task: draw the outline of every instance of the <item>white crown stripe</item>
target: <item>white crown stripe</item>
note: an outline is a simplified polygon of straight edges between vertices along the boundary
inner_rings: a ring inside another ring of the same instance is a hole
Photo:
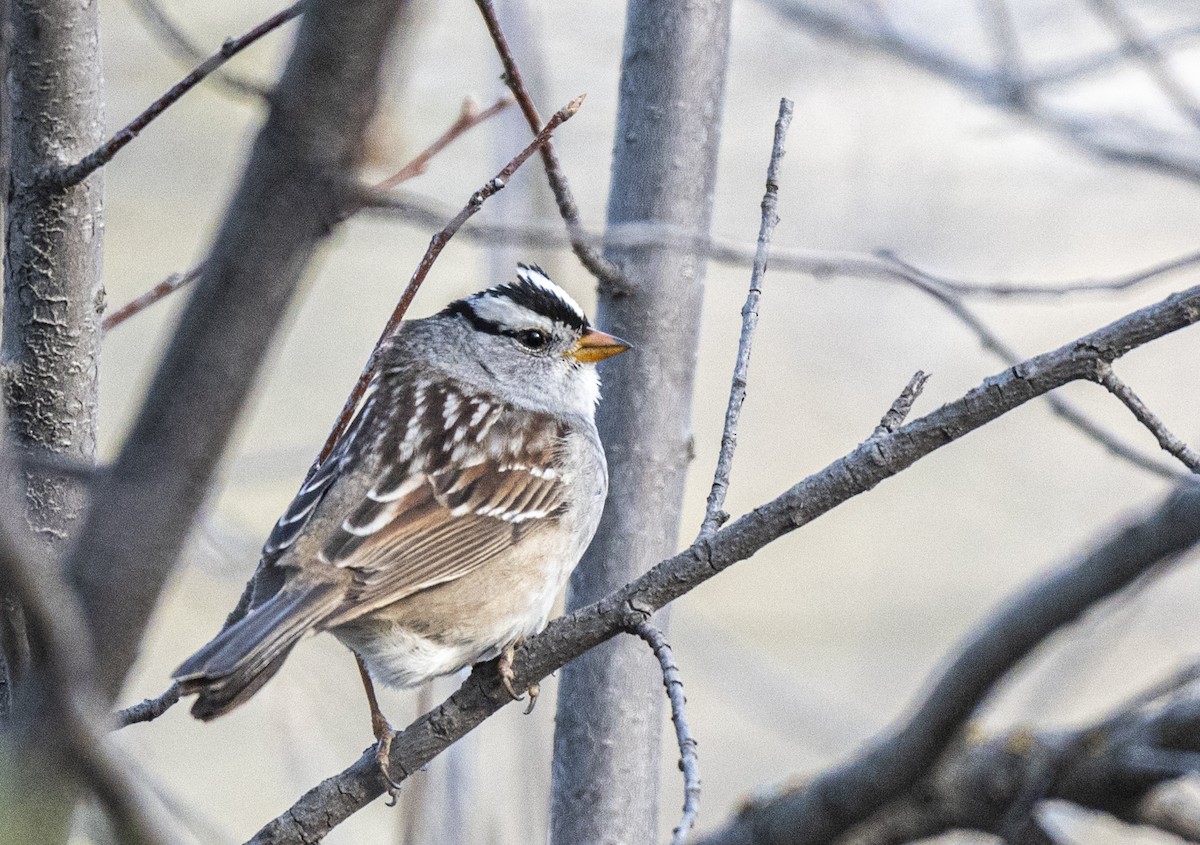
[[[563,301],[582,319],[586,319],[585,313],[577,301],[562,288],[554,282],[538,267],[519,264],[517,271],[517,278],[539,287]]]

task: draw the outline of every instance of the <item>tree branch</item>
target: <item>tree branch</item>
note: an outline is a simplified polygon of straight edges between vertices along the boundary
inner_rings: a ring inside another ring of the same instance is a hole
[[[181,62],[189,66],[199,64],[207,58],[207,54],[167,15],[157,0],[127,0],[129,5],[165,49]],[[242,97],[264,98],[270,93],[255,81],[237,75],[223,66],[212,74],[213,81],[223,86],[231,92]]]
[[[307,261],[343,209],[375,101],[379,68],[400,0],[307,0],[296,44],[273,96],[269,115],[255,142],[248,166],[203,268],[201,276],[119,456],[96,490],[82,535],[67,562],[68,577],[80,595],[99,651],[101,689],[110,701],[135,656],[146,622],[186,537],[269,344],[285,312]]]
[[[228,60],[259,39],[302,13],[306,4],[302,0],[264,21],[240,37],[227,39],[220,49],[197,67],[106,142],[78,162],[46,175],[50,182],[60,188],[76,185],[109,162],[125,146],[137,137],[143,129]]]
[[[885,414],[871,436],[875,438],[879,438],[892,434],[903,425],[916,401],[922,393],[929,376],[922,371],[917,371]]]
[[[1194,473],[1200,473],[1200,454],[1188,447],[1185,442],[1171,432],[1166,426],[1144,403],[1131,388],[1120,379],[1110,365],[1105,365],[1098,370],[1099,382],[1125,405],[1142,424],[1155,436],[1163,450],[1175,457]]]
[[[602,255],[582,226],[579,210],[552,144],[547,144],[540,149],[548,181],[568,233],[569,244],[581,263],[597,280],[601,286],[615,292],[628,290],[629,284],[621,269]],[[531,130],[537,132],[542,123],[499,22],[491,0],[475,0],[496,49],[504,70],[503,79],[511,91]]]
[[[1170,59],[1142,29],[1140,25],[1121,3],[1110,0],[1087,0],[1096,14],[1110,29],[1124,45],[1124,51],[1135,61],[1139,62],[1180,115],[1200,128],[1200,103],[1195,96],[1170,68]]]
[[[784,97],[780,103],[766,179],[766,188],[761,204],[761,221],[748,294],[742,309],[742,325],[716,468],[700,532],[700,536],[709,536],[730,518],[723,510],[736,446],[741,409],[746,397],[750,356],[759,316],[758,309],[762,283],[766,272],[772,234],[779,219],[777,212],[780,164],[785,152],[784,146],[793,113],[793,102]]]
[[[360,198],[360,202],[370,202],[377,192],[389,189],[424,172],[430,160],[464,133],[488,120],[509,106],[512,101],[507,98],[501,98],[481,112],[472,99],[466,98],[460,115],[450,127],[424,150],[395,173],[374,186],[369,194]],[[199,278],[204,265],[200,264],[185,273],[173,274],[152,288],[106,316],[103,322],[103,330],[107,332],[174,292]],[[362,210],[363,204],[352,204],[342,217],[347,219]],[[442,219],[452,216],[448,212]]]
[[[885,250],[870,254],[772,246],[771,259],[772,268],[814,276],[819,279],[840,277],[908,284],[913,277],[959,297],[1002,300],[1055,299],[1074,295],[1123,292],[1178,272],[1200,267],[1200,250],[1113,277],[1093,277],[1046,282],[962,280],[921,268]],[[751,267],[757,246],[709,237],[666,224],[643,222],[610,227],[605,234],[588,230],[588,237],[607,248],[634,249],[642,247],[673,248],[695,252],[708,260],[725,265]],[[467,225],[459,235],[484,243],[513,244],[544,248],[570,248],[570,241],[559,226],[546,223],[497,221]],[[410,192],[370,195],[366,210],[412,225],[427,226],[454,213],[444,203]]]
[[[900,727],[874,741],[864,752],[817,777],[801,789],[744,809],[728,826],[705,839],[703,845],[793,845],[828,842],[901,797],[927,775],[998,681],[1052,633],[1078,618],[1088,608],[1120,590],[1156,566],[1200,541],[1200,488],[1189,485],[1179,489],[1155,512],[1124,530],[1075,563],[1035,583],[1005,603],[970,635],[914,712]]]
[[[684,801],[681,819],[673,832],[672,845],[686,845],[687,838],[698,816],[701,792],[700,779],[696,749],[697,743],[691,733],[686,714],[686,702],[682,680],[671,649],[662,632],[647,622],[643,622],[631,629],[630,633],[642,639],[651,649],[659,662],[663,677],[663,684],[671,704],[671,715],[681,756],[679,765],[684,777]]]
[[[1038,80],[1035,74],[1015,88],[1010,74],[979,67],[912,34],[868,22],[844,11],[845,5],[819,6],[806,0],[760,0],[783,18],[816,35],[889,55],[956,86],[987,104],[1005,109],[1086,152],[1117,163],[1142,167],[1193,182],[1200,182],[1200,157],[1193,137],[1114,117],[1097,117],[1046,106],[1035,96]],[[1130,55],[1128,48],[1120,55]]]
[[[455,140],[473,128],[485,122],[506,109],[514,102],[512,98],[506,96],[498,99],[485,109],[480,110],[474,99],[469,97],[465,99],[459,116],[455,122],[449,127],[433,142],[397,172],[373,186],[373,191],[389,191],[401,183],[424,173],[432,159]]]
[[[1100,362],[1110,363],[1133,349],[1200,320],[1199,285],[1130,314],[1094,332],[991,377],[969,393],[883,437],[867,439],[853,451],[768,502],[654,567],[649,572],[599,601],[553,621],[516,653],[514,687],[528,687],[594,646],[647,619],[660,608],[772,542],[908,468],[917,461],[1033,399],[1069,382],[1092,378]],[[1193,542],[1200,523],[1200,491],[1188,489],[1176,494],[1158,519],[1127,530],[1127,544],[1113,543],[1075,573],[1062,573],[1026,597],[1025,613],[1016,605],[969,650],[982,656],[979,665],[971,667],[966,653],[959,659],[961,682],[944,684],[921,712],[918,725],[870,753],[864,759],[835,771],[805,793],[803,812],[780,812],[788,823],[800,824],[796,842],[827,838],[854,823],[923,776],[994,679],[1044,636],[1035,631],[1036,622],[1049,630],[1080,613],[1082,608],[1135,577],[1146,557],[1161,559]],[[448,700],[410,725],[392,744],[391,773],[398,780],[415,771],[511,701],[490,665],[472,675]],[[321,837],[384,792],[384,784],[371,749],[350,768],[316,786],[250,840],[254,845],[307,842]],[[738,825],[717,837],[712,842],[752,842]],[[791,842],[792,827],[783,827],[789,834],[777,840]]]

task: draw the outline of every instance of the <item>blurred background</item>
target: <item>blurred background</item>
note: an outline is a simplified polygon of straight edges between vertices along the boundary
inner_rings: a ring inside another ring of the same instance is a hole
[[[957,442],[689,594],[674,607],[670,636],[686,686],[703,775],[702,828],[718,825],[744,798],[837,761],[905,711],[959,639],[1017,587],[1103,538],[1122,518],[1154,505],[1171,483],[1118,459],[1056,418],[1040,400]],[[820,37],[787,0],[737,0],[713,228],[720,239],[752,246],[779,97],[796,100],[779,204],[778,247],[861,252],[889,249],[921,267],[964,281],[1058,282],[1128,273],[1196,250],[1200,181],[1092,156],[1046,122],[1026,119],[941,76],[839,38]],[[323,250],[262,379],[222,478],[156,617],[124,703],[162,692],[171,669],[218,630],[254,567],[261,543],[300,482],[434,230],[363,213],[340,228]],[[901,283],[769,271],[727,510],[738,515],[841,456],[866,437],[915,369],[933,373],[914,413],[925,413],[1004,368],[943,306]],[[367,710],[350,653],[324,635],[299,647],[278,677],[235,714],[204,726],[180,708],[117,736],[202,843],[240,843],[319,780],[348,766],[371,740]],[[258,102],[210,80],[171,109],[107,167],[106,280],[110,309],[203,258],[262,115]],[[1004,690],[986,714],[994,726],[1074,724],[1094,717],[1199,653],[1200,561],[1182,560],[1049,642]],[[398,810],[376,802],[328,837],[338,843],[518,843],[545,839],[555,682],[529,718],[509,707],[407,784]],[[544,115],[586,91],[586,106],[555,138],[588,227],[604,223],[625,9],[617,2],[505,0],[497,4]],[[401,33],[371,145],[368,178],[389,175],[451,124],[468,94],[486,105],[503,93],[499,65],[473,3],[418,0]],[[749,267],[709,265],[693,425],[697,442],[680,543],[697,531],[715,460]],[[972,302],[975,313],[1023,354],[1043,352],[1193,282],[1187,271],[1120,293]],[[110,129],[124,124],[187,70],[141,0],[102,4]],[[973,67],[991,68],[1000,53],[986,5],[938,0],[795,3],[912,37]],[[1047,100],[1081,118],[1152,129],[1194,151],[1200,138],[1141,63],[1127,59],[1052,87]],[[183,294],[114,329],[105,340],[102,364],[102,460],[112,457],[177,317]],[[413,316],[512,275],[515,260],[537,261],[591,310],[595,283],[568,252],[502,248],[458,238],[447,248],[413,306]],[[1053,68],[1115,49],[1121,40],[1088,0],[1013,0],[1011,25],[1027,68]],[[1198,445],[1200,333],[1190,329],[1119,361],[1117,370],[1178,435]],[[458,140],[405,188],[457,208],[529,139],[515,108]],[[279,9],[274,3],[161,0],[158,8],[207,53]],[[558,219],[535,159],[479,215],[483,222]],[[1156,443],[1102,387],[1079,383],[1062,392],[1107,428],[1149,454]],[[1200,9],[1185,0],[1128,0],[1122,5],[1150,35],[1200,27]],[[260,42],[227,67],[243,79],[274,80],[295,25]],[[383,707],[398,727],[453,690],[456,678],[423,693],[384,692]],[[664,732],[663,834],[675,823],[683,792],[670,731]],[[1172,40],[1171,73],[1200,92],[1200,33]],[[1083,822],[1069,813],[1056,821],[1069,842]],[[1086,841],[1127,841],[1113,825]]]

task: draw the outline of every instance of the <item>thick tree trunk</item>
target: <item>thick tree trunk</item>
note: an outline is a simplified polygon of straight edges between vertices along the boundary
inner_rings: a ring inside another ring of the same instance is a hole
[[[604,399],[597,419],[610,461],[610,493],[598,535],[570,583],[569,607],[578,608],[622,586],[676,549],[686,468],[690,457],[690,411],[702,298],[703,260],[684,249],[654,247],[607,252],[632,281],[630,291],[600,290],[598,324],[633,343],[635,352],[616,358],[604,373]],[[632,0],[628,6],[608,226],[652,223],[707,233],[710,222],[727,60],[730,0]],[[660,736],[664,717],[661,675],[651,653],[634,638],[620,638],[587,653],[564,668],[560,684],[552,778],[551,841],[554,845],[656,842]]]
[[[99,47],[97,2],[12,0],[7,112],[10,116],[11,157],[7,190],[2,363],[9,430],[17,444],[30,451],[90,461],[94,456],[96,436],[97,372],[102,304],[102,175],[98,173],[73,188],[60,189],[44,178],[52,169],[73,162],[96,147],[103,139],[103,99]],[[56,552],[62,549],[84,506],[81,485],[41,468],[27,473],[27,519],[32,532]]]
[[[8,149],[2,363],[5,409],[10,439],[32,458],[25,476],[25,522],[53,562],[58,560],[72,536],[85,504],[81,482],[40,466],[37,459],[55,456],[89,462],[94,458],[96,437],[97,373],[103,293],[102,286],[103,185],[101,173],[65,190],[44,177],[90,152],[103,140],[103,95],[96,0],[11,0],[8,6],[6,95],[3,114]],[[37,645],[27,642],[20,605],[0,586],[0,648],[3,652],[5,688],[0,710],[11,721],[6,774],[0,784],[0,840],[31,842],[65,842],[74,794],[56,756],[46,753],[56,728],[44,716],[44,691],[36,682]]]

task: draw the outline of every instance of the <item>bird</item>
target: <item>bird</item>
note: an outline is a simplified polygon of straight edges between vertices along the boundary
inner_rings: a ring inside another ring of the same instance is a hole
[[[373,683],[406,688],[498,657],[497,671],[508,694],[519,700],[511,664],[516,647],[545,627],[555,601],[597,529],[607,493],[607,463],[594,420],[601,389],[596,363],[631,349],[630,343],[593,327],[577,302],[536,265],[518,264],[516,278],[454,301],[430,317],[405,321],[381,343],[370,380],[341,438],[302,486],[265,541],[250,611],[183,662],[172,674],[182,695],[197,695],[190,712],[201,721],[216,718],[247,700],[278,671],[293,648],[310,633],[330,632],[355,654],[367,696],[380,769],[394,797],[397,786],[387,764],[395,732],[378,706]],[[528,691],[531,710],[538,691],[535,684]]]

